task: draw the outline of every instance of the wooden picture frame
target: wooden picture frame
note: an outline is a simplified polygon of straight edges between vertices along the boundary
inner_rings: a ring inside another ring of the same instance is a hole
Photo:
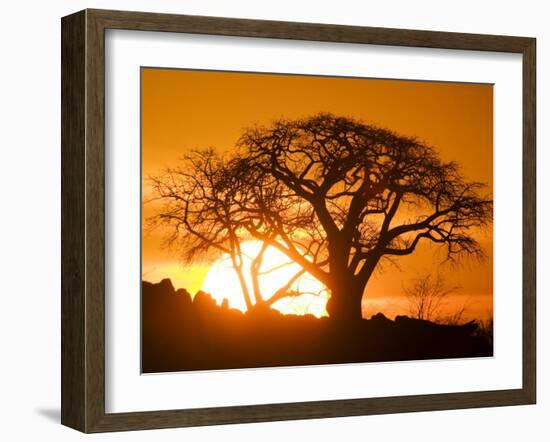
[[[534,38],[347,26],[99,10],[86,10],[62,18],[62,402],[61,423],[84,432],[97,432],[333,417],[528,404],[536,403],[536,315],[535,304],[536,264],[536,185],[535,173],[536,116],[536,42]],[[105,145],[105,29],[116,29],[330,42],[501,52],[521,54],[523,59],[523,240],[523,385],[519,389],[305,402],[106,414],[105,409]]]

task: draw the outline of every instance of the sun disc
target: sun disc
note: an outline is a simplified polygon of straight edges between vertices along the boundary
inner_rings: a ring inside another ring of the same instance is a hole
[[[328,298],[328,293],[325,286],[310,274],[306,273],[295,281],[290,290],[301,294],[298,296],[286,297],[275,302],[272,307],[284,314],[294,314],[298,315],[311,314],[318,317],[327,316],[326,305]],[[226,298],[230,307],[246,312],[246,305],[241,286],[228,254],[224,254],[212,264],[202,285],[202,290],[211,294],[219,306]],[[263,299],[269,299],[299,271],[301,267],[276,248],[270,246],[265,250],[258,280]],[[241,246],[243,258],[243,271],[245,281],[252,298],[252,281],[250,270],[252,261],[260,252],[262,245],[261,241],[246,241]]]

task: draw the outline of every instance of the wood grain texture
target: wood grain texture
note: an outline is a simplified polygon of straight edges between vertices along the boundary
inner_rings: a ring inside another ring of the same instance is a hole
[[[529,39],[522,53],[523,57],[523,388],[530,399],[531,403],[536,403],[536,94],[536,39]]]
[[[513,52],[521,53],[528,42],[530,38],[489,35],[384,28],[276,21],[165,14],[119,11],[96,10],[88,10],[94,18],[101,21],[106,29],[122,29],[167,32],[179,32],[201,34],[316,41],[418,47],[488,51]]]
[[[98,425],[105,413],[105,236],[105,69],[104,28],[101,21],[93,18],[93,14],[86,10],[86,43],[85,48],[87,69],[86,70],[86,102],[87,106],[86,121],[86,220],[86,320],[87,324],[85,333],[86,341],[86,422],[85,431],[89,432]]]
[[[85,37],[85,12],[80,12],[63,19],[62,32],[62,89],[61,93],[62,109],[61,203],[62,260],[61,269],[62,284],[61,309],[62,326],[61,341],[61,354],[62,393],[61,422],[66,425],[78,429],[84,429],[86,399],[85,392],[85,294],[85,219],[85,197],[84,188],[85,166],[85,64],[83,48]]]
[[[62,19],[62,423],[84,432],[96,432],[300,419],[527,404],[534,403],[536,395],[535,306],[536,233],[535,206],[535,111],[535,40],[531,38],[297,23],[98,10],[85,10]],[[317,41],[523,53],[523,221],[523,385],[522,389],[344,400],[112,414],[105,414],[105,120],[105,65],[104,34],[106,29],[119,29]]]

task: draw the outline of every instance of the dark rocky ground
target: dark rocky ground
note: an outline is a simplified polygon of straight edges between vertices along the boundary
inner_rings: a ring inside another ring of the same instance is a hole
[[[175,291],[169,279],[156,284],[142,282],[142,369],[143,373],[178,371],[304,365],[471,357],[493,356],[492,338],[485,333],[481,333],[475,321],[462,325],[445,325],[399,316],[391,320],[380,314],[353,324],[340,324],[328,318],[319,319],[312,316],[283,315],[274,310],[242,314],[240,311],[217,305],[210,295],[200,292],[193,298],[183,289]]]

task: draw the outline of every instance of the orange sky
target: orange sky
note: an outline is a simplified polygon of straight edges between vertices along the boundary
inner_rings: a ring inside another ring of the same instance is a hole
[[[193,148],[212,147],[223,150],[231,149],[244,128],[256,124],[269,124],[273,119],[303,117],[320,112],[329,112],[354,117],[376,125],[389,128],[403,135],[413,135],[438,148],[443,159],[457,161],[468,179],[486,182],[492,192],[493,170],[493,85],[286,75],[178,70],[142,68],[142,172],[143,198],[151,196],[146,177],[160,173],[163,168],[175,164],[186,151]],[[422,272],[431,271],[441,259],[441,254],[434,258],[434,246],[424,245],[415,254],[399,258],[400,270],[388,267],[369,282],[363,310],[385,305],[388,310],[399,303],[403,283]],[[142,277],[153,282],[169,276],[177,287],[184,287],[193,293],[200,288],[208,267],[207,263],[183,267],[176,253],[161,248],[162,231],[142,234]],[[459,268],[444,267],[445,276],[452,285],[461,285],[460,298],[468,300],[480,313],[492,311],[492,233],[480,237],[489,259],[481,263],[470,262]],[[155,204],[144,204],[143,219],[155,212]]]

